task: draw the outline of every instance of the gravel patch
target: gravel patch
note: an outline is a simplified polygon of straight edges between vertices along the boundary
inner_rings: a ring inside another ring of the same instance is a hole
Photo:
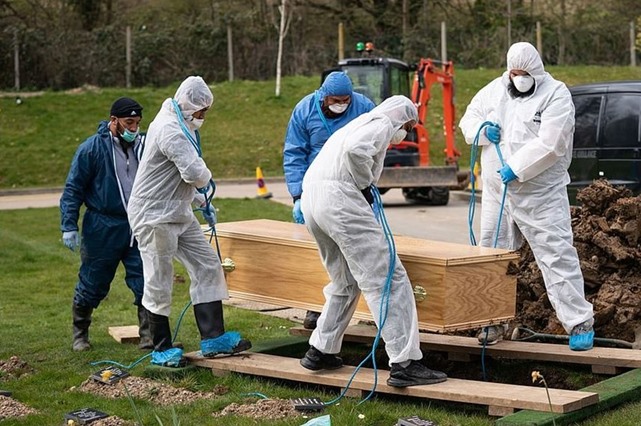
[[[6,419],[13,418],[23,417],[32,414],[36,414],[37,411],[9,397],[0,396],[0,420]]]
[[[230,390],[223,386],[215,386],[212,392],[194,392],[183,388],[179,388],[160,382],[151,379],[133,376],[129,376],[121,380],[114,384],[104,384],[91,379],[84,381],[78,388],[74,387],[70,390],[77,390],[108,398],[127,398],[127,392],[134,398],[143,399],[148,400],[155,404],[166,406],[180,404],[189,404],[202,399],[215,399],[219,396],[225,394]]]
[[[223,417],[229,415],[235,415],[259,419],[267,419],[272,420],[297,417],[302,417],[302,413],[294,409],[292,404],[289,400],[275,399],[261,399],[254,403],[244,404],[232,403],[219,412],[211,414],[214,417]]]

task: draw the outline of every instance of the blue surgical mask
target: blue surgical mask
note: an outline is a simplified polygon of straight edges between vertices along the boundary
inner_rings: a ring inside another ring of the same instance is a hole
[[[123,129],[122,133],[118,131],[119,137],[124,141],[128,143],[132,143],[138,135],[139,131],[139,129],[138,129],[134,132],[129,131],[128,129],[119,122],[118,123]]]
[[[123,132],[123,133],[120,134],[120,137],[125,141],[129,143],[132,143],[135,139],[139,133],[138,130],[136,132],[132,132],[125,128]]]

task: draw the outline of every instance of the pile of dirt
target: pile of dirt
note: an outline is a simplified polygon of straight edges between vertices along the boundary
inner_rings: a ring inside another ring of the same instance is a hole
[[[579,192],[577,198],[583,207],[572,207],[572,222],[575,246],[578,253],[585,282],[586,297],[594,305],[595,319],[595,334],[599,337],[620,339],[632,342],[641,337],[641,196],[633,197],[628,188],[614,187],[604,180],[599,180]],[[517,274],[517,315],[515,322],[540,333],[565,334],[548,299],[543,280],[530,248],[526,245],[521,249],[519,263],[511,267],[509,272]]]
[[[17,379],[25,375],[31,374],[34,370],[27,363],[23,361],[17,356],[13,356],[6,360],[0,360],[0,381],[5,380],[13,379]]]
[[[219,412],[211,414],[214,417],[223,417],[229,415],[235,415],[264,420],[270,420],[290,418],[301,417],[302,413],[294,409],[293,405],[289,400],[275,399],[261,399],[254,403],[242,404],[232,403]]]
[[[179,388],[160,382],[151,379],[133,376],[129,376],[113,384],[107,384],[96,381],[90,378],[81,384],[77,390],[108,398],[127,398],[127,393],[134,398],[145,399],[159,405],[166,406],[178,404],[189,404],[197,400],[206,399],[214,399],[219,396],[225,394],[230,390],[223,386],[216,386],[212,392],[194,392],[183,388]],[[70,390],[76,390],[75,387]]]
[[[37,411],[9,397],[3,396],[0,395],[0,420],[22,417],[32,414],[36,414]]]

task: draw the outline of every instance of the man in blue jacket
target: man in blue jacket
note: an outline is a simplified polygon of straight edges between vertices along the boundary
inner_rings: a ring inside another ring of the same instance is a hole
[[[332,134],[360,115],[371,111],[374,107],[373,102],[360,93],[353,92],[352,83],[346,73],[337,71],[329,74],[319,89],[303,98],[294,108],[289,123],[286,135],[283,154],[284,172],[288,190],[293,199],[294,207],[292,212],[294,221],[301,224],[305,223],[301,205],[302,184],[305,173],[320,150]],[[315,329],[319,312],[308,311],[303,326],[308,329]]]
[[[78,147],[71,165],[60,202],[62,239],[65,246],[74,251],[80,246],[81,262],[73,303],[73,351],[87,351],[90,347],[88,332],[93,311],[107,295],[118,266],[122,262],[126,270],[125,281],[134,294],[134,303],[138,308],[140,349],[149,349],[153,347],[149,331],[147,312],[142,305],[143,287],[143,266],[137,243],[132,234],[128,221],[126,210],[142,150],[144,139],[138,134],[143,108],[133,99],[123,97],[116,100],[112,105],[109,121],[103,121],[99,124],[97,133],[86,140]],[[87,207],[82,222],[82,241],[79,234],[78,223],[80,209],[83,204]]]

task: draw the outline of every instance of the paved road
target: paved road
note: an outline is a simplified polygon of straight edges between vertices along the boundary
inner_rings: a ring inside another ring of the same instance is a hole
[[[469,195],[461,191],[452,191],[448,206],[419,206],[410,204],[405,201],[400,189],[392,189],[382,197],[387,218],[393,233],[397,235],[403,235],[439,241],[444,241],[463,244],[469,244],[468,218],[468,211]],[[60,198],[60,190],[51,190],[43,193],[36,191],[26,191],[22,194],[8,194],[0,195],[0,210],[51,207],[57,206]],[[217,186],[216,197],[221,198],[254,198],[257,193],[257,185],[252,181],[219,182]],[[288,205],[292,204],[284,182],[280,179],[271,182],[266,178],[266,187],[273,195],[272,200]],[[478,234],[478,220],[480,216],[480,206],[476,205],[475,230]]]

